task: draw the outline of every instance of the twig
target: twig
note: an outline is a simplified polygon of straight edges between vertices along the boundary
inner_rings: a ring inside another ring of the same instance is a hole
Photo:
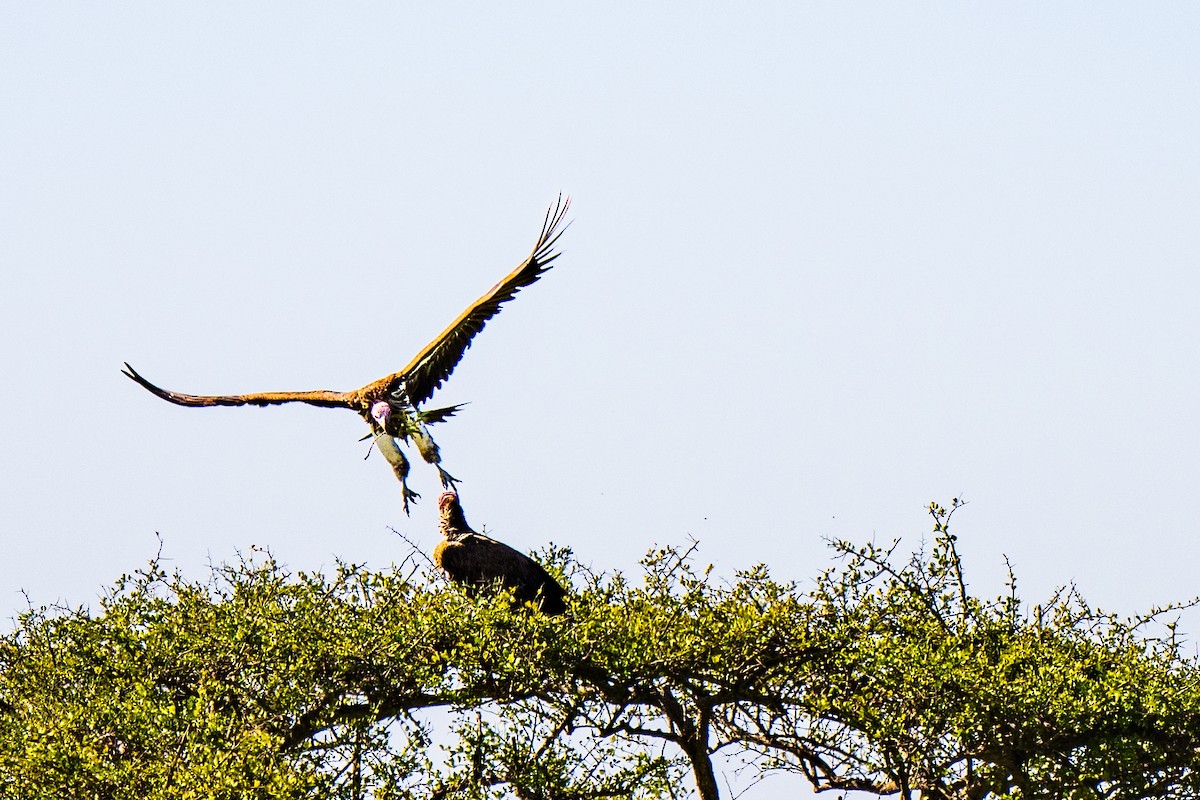
[[[402,533],[394,528],[388,526],[389,530],[400,538],[409,545],[413,552],[417,553],[435,572],[440,573],[438,566],[432,559],[419,545]]]

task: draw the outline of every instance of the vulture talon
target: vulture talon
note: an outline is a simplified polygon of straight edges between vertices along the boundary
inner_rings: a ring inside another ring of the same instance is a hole
[[[410,499],[413,503],[421,497],[420,494],[410,489],[405,482],[402,482],[402,507],[405,514],[410,516]]]
[[[460,481],[452,476],[443,468],[439,465],[435,465],[439,473],[439,474],[443,488],[450,490],[456,489],[457,485]]]

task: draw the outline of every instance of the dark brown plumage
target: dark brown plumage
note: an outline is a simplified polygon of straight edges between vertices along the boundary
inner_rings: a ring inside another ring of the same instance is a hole
[[[499,311],[502,304],[514,298],[519,290],[534,283],[559,256],[553,247],[564,230],[563,222],[570,201],[561,197],[547,212],[542,230],[531,254],[525,261],[472,304],[426,346],[401,370],[350,392],[323,390],[295,392],[263,392],[237,395],[207,396],[184,394],[163,389],[151,383],[126,363],[124,374],[158,397],[174,404],[191,407],[256,405],[260,406],[296,402],[322,407],[347,408],[358,412],[370,426],[378,447],[401,482],[404,508],[407,514],[409,501],[420,496],[407,487],[408,461],[399,446],[400,442],[415,444],[423,459],[437,468],[443,487],[448,488],[458,482],[440,465],[440,453],[428,431],[427,425],[442,421],[460,409],[459,405],[425,411],[419,408],[448,378],[471,344],[472,340]]]
[[[566,610],[566,592],[542,566],[528,556],[503,543],[475,531],[467,524],[457,493],[445,492],[439,497],[440,529],[444,538],[434,549],[434,561],[452,580],[473,590],[499,585],[512,589],[517,603],[533,602],[547,615],[558,615]]]

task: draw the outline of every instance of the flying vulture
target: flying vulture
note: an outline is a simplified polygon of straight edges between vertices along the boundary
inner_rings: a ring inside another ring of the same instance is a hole
[[[441,466],[439,449],[428,431],[428,425],[445,420],[461,408],[461,404],[427,411],[420,408],[451,374],[476,335],[519,290],[534,283],[559,256],[554,247],[565,228],[563,222],[570,201],[562,197],[547,211],[541,233],[529,257],[464,311],[447,328],[425,346],[403,369],[350,392],[323,390],[295,392],[264,392],[238,395],[202,396],[173,392],[154,385],[126,363],[123,373],[158,397],[181,406],[262,406],[294,402],[323,407],[350,409],[360,414],[369,425],[376,446],[391,466],[401,484],[404,510],[408,514],[410,501],[420,497],[407,486],[409,462],[399,445],[412,442],[424,460],[437,468],[443,487],[450,488],[458,482]]]
[[[547,615],[558,615],[566,610],[564,589],[533,559],[505,544],[473,530],[467,523],[457,493],[448,491],[439,496],[440,530],[444,538],[434,549],[434,561],[455,582],[476,590],[497,585],[513,589],[516,603],[534,602]]]

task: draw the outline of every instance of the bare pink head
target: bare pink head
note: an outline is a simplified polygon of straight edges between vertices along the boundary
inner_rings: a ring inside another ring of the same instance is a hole
[[[439,496],[438,503],[439,511],[445,511],[446,509],[459,504],[459,499],[457,493],[453,491],[446,491]]]
[[[443,534],[447,536],[473,532],[466,520],[456,492],[452,491],[445,491],[438,497],[438,504],[440,519],[440,528]]]

